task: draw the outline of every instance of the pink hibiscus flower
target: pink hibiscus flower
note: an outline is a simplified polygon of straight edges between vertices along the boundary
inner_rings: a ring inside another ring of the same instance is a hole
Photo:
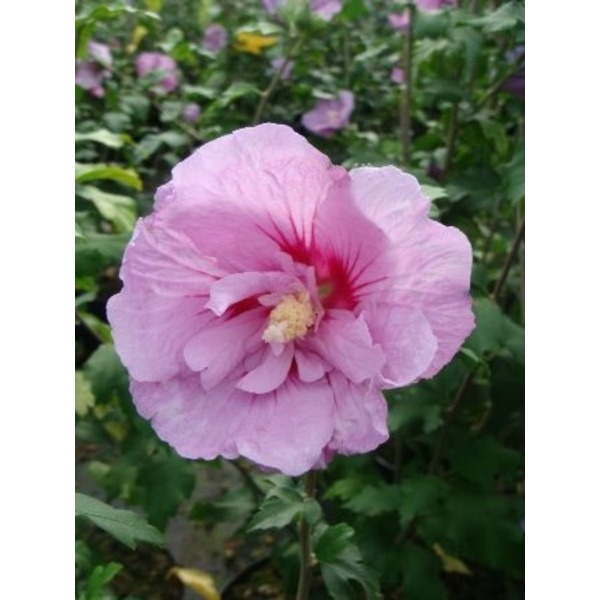
[[[265,467],[293,476],[324,465],[336,453],[349,455],[371,451],[388,438],[386,402],[381,391],[433,376],[451,359],[474,326],[469,289],[472,254],[469,242],[460,231],[428,219],[429,202],[422,194],[415,178],[393,167],[363,167],[349,171],[337,166],[286,125],[266,124],[240,130],[206,144],[172,170],[172,180],[157,190],[154,213],[138,222],[121,267],[122,291],[110,299],[107,309],[117,350],[130,375],[132,397],[141,415],[150,420],[156,433],[186,458],[245,457]]]
[[[301,121],[304,127],[317,135],[328,138],[332,136],[335,132],[348,126],[351,115],[354,109],[354,95],[351,91],[344,90],[335,98],[328,100],[324,99],[318,101],[314,108],[303,115]]]
[[[164,75],[156,85],[155,89],[162,93],[169,93],[175,90],[179,84],[179,76],[177,70],[177,64],[170,56],[156,52],[143,52],[136,57],[136,69],[138,77],[142,78],[150,73],[157,72],[162,72]]]

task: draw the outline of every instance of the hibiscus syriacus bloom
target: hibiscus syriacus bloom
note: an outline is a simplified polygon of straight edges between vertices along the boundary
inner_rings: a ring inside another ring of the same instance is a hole
[[[354,108],[354,96],[352,92],[348,91],[342,91],[337,98],[329,100],[320,100],[312,110],[303,115],[301,121],[304,127],[310,131],[322,137],[330,137],[338,130],[346,127],[349,123],[350,116]]]
[[[326,21],[330,21],[342,8],[342,4],[341,0],[310,0],[310,9],[313,14],[317,15]],[[282,7],[285,7],[287,0],[263,0],[264,9],[271,14],[275,14],[280,11]]]
[[[203,47],[212,52],[218,52],[227,46],[228,40],[228,35],[226,30],[221,24],[211,24],[205,29],[202,45]]]
[[[393,167],[363,167],[349,171],[337,166],[286,125],[265,124],[240,130],[208,143],[174,168],[171,180],[157,190],[154,213],[138,222],[121,266],[122,291],[110,299],[107,309],[117,350],[130,375],[132,397],[141,415],[150,420],[156,433],[186,458],[245,457],[265,467],[294,476],[324,465],[336,453],[349,455],[371,451],[388,438],[386,401],[380,391],[434,376],[452,358],[474,325],[469,294],[471,247],[462,232],[428,219],[429,202],[422,194],[415,178]]]
[[[164,93],[168,93],[176,89],[179,84],[179,79],[176,62],[169,56],[161,53],[153,52],[143,52],[136,57],[136,70],[139,78],[141,78],[152,72],[163,72],[164,75],[156,85],[156,89]]]
[[[105,93],[102,81],[111,75],[110,69],[112,65],[112,55],[110,49],[107,45],[91,40],[87,44],[88,60],[76,62],[75,84],[88,91],[93,95],[99,98],[104,97]]]
[[[182,116],[185,121],[191,124],[195,124],[198,120],[200,116],[201,112],[201,107],[196,103],[189,103],[183,107],[182,112]]]

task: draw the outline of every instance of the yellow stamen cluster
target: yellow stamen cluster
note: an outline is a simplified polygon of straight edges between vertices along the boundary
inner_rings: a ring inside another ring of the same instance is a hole
[[[292,295],[286,295],[272,311],[269,316],[269,323],[262,335],[263,340],[270,343],[285,343],[297,338],[301,338],[305,336],[308,330],[315,322],[315,314],[307,292],[302,292]]]

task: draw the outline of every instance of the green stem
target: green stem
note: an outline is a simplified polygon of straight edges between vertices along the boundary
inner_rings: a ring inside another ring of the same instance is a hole
[[[402,58],[402,64],[404,75],[405,89],[400,98],[400,121],[402,156],[402,161],[405,168],[409,168],[410,158],[410,142],[412,90],[412,51],[414,8],[412,2],[409,2],[407,10],[410,10],[410,17],[409,24],[404,36],[404,46]]]
[[[444,177],[447,174],[451,164],[454,153],[458,128],[458,113],[459,109],[458,102],[454,102],[452,106],[450,115],[450,119],[448,128],[446,152],[443,168]]]
[[[301,44],[302,38],[299,38],[295,44],[291,44],[290,48],[285,57],[283,62],[280,67],[275,73],[268,86],[261,94],[261,98],[254,115],[252,124],[256,125],[261,122],[264,112],[275,89],[282,77],[284,72]]]
[[[296,600],[308,600],[312,575],[313,560],[312,559],[310,539],[310,525],[303,516],[299,525],[300,559],[300,573],[296,596]],[[315,471],[310,471],[306,474],[305,481],[305,494],[307,498],[315,498],[317,474]]]

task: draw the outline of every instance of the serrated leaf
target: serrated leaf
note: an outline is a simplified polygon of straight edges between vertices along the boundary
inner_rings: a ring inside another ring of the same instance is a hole
[[[524,13],[524,7],[522,3],[514,2],[509,2],[503,4],[496,10],[482,17],[476,18],[471,20],[471,24],[480,26],[486,31],[492,33],[513,29],[518,23],[524,23],[525,16]]]
[[[174,567],[169,570],[168,576],[175,576],[186,586],[198,593],[206,600],[220,600],[221,597],[216,587],[215,581],[211,574],[205,571],[199,569],[189,568]]]
[[[82,417],[86,415],[91,407],[93,407],[95,400],[91,385],[84,373],[80,371],[76,371],[75,376],[75,408],[76,414]]]
[[[76,515],[90,521],[130,548],[135,549],[138,542],[146,542],[158,545],[164,545],[163,535],[154,527],[148,524],[145,519],[133,511],[117,509],[101,501],[81,493],[75,493],[75,505]]]
[[[472,349],[478,356],[493,355],[501,353],[506,353],[521,363],[525,360],[524,345],[524,329],[503,313],[496,303],[486,298],[481,298],[474,301],[473,309],[475,314],[476,326],[474,331],[465,343],[466,347]]]
[[[135,223],[137,216],[135,200],[127,196],[109,193],[103,191],[93,186],[83,186],[77,190],[77,195],[93,203],[100,214],[107,220],[113,223],[118,232],[131,232]]]
[[[329,546],[331,551],[328,556],[327,551],[320,560],[321,566],[321,573],[328,592],[334,600],[346,600],[355,596],[354,588],[352,582],[358,583],[363,589],[366,598],[370,600],[377,597],[379,589],[377,578],[374,572],[364,564],[360,551],[356,545],[350,541],[352,529],[346,524],[343,528],[338,528],[337,533],[331,534],[332,538],[325,542],[325,547]],[[345,547],[339,551],[337,547],[332,547],[333,541],[338,536],[346,540]],[[332,527],[328,527],[318,538],[314,547],[319,546],[322,538]]]
[[[112,132],[106,129],[101,129],[87,133],[75,133],[75,142],[89,141],[93,141],[112,148],[121,148],[126,142],[131,141],[131,138],[126,134]]]
[[[344,507],[349,509],[355,512],[369,516],[373,516],[389,512],[397,511],[400,506],[400,487],[396,485],[387,485],[382,483],[376,486],[370,485],[363,487],[359,492],[344,503]]]
[[[124,399],[128,398],[129,379],[127,373],[115,351],[113,344],[103,344],[95,350],[84,366],[84,371],[87,378],[91,383],[93,392],[99,403],[109,403],[115,396]]]
[[[438,199],[448,197],[447,191],[443,188],[435,186],[425,185],[420,185],[421,191],[430,201],[434,201]]]
[[[251,520],[248,526],[248,531],[260,530],[272,528],[280,528],[284,527],[296,519],[303,511],[303,499],[300,493],[295,490],[275,488],[270,491],[256,514]]]
[[[403,478],[400,487],[400,514],[402,524],[406,525],[409,521],[418,516],[436,512],[439,508],[440,504],[444,497],[447,486],[441,479],[430,475],[419,475],[421,474]]]
[[[142,183],[140,178],[136,171],[116,165],[98,164],[89,164],[75,163],[75,179],[76,183],[84,183],[99,180],[111,180],[132,188],[138,191],[142,189]]]
[[[340,523],[333,526],[328,527],[320,537],[315,545],[314,551],[318,559],[322,562],[331,562],[344,550],[348,543],[354,536],[354,530],[348,525],[344,523]]]

